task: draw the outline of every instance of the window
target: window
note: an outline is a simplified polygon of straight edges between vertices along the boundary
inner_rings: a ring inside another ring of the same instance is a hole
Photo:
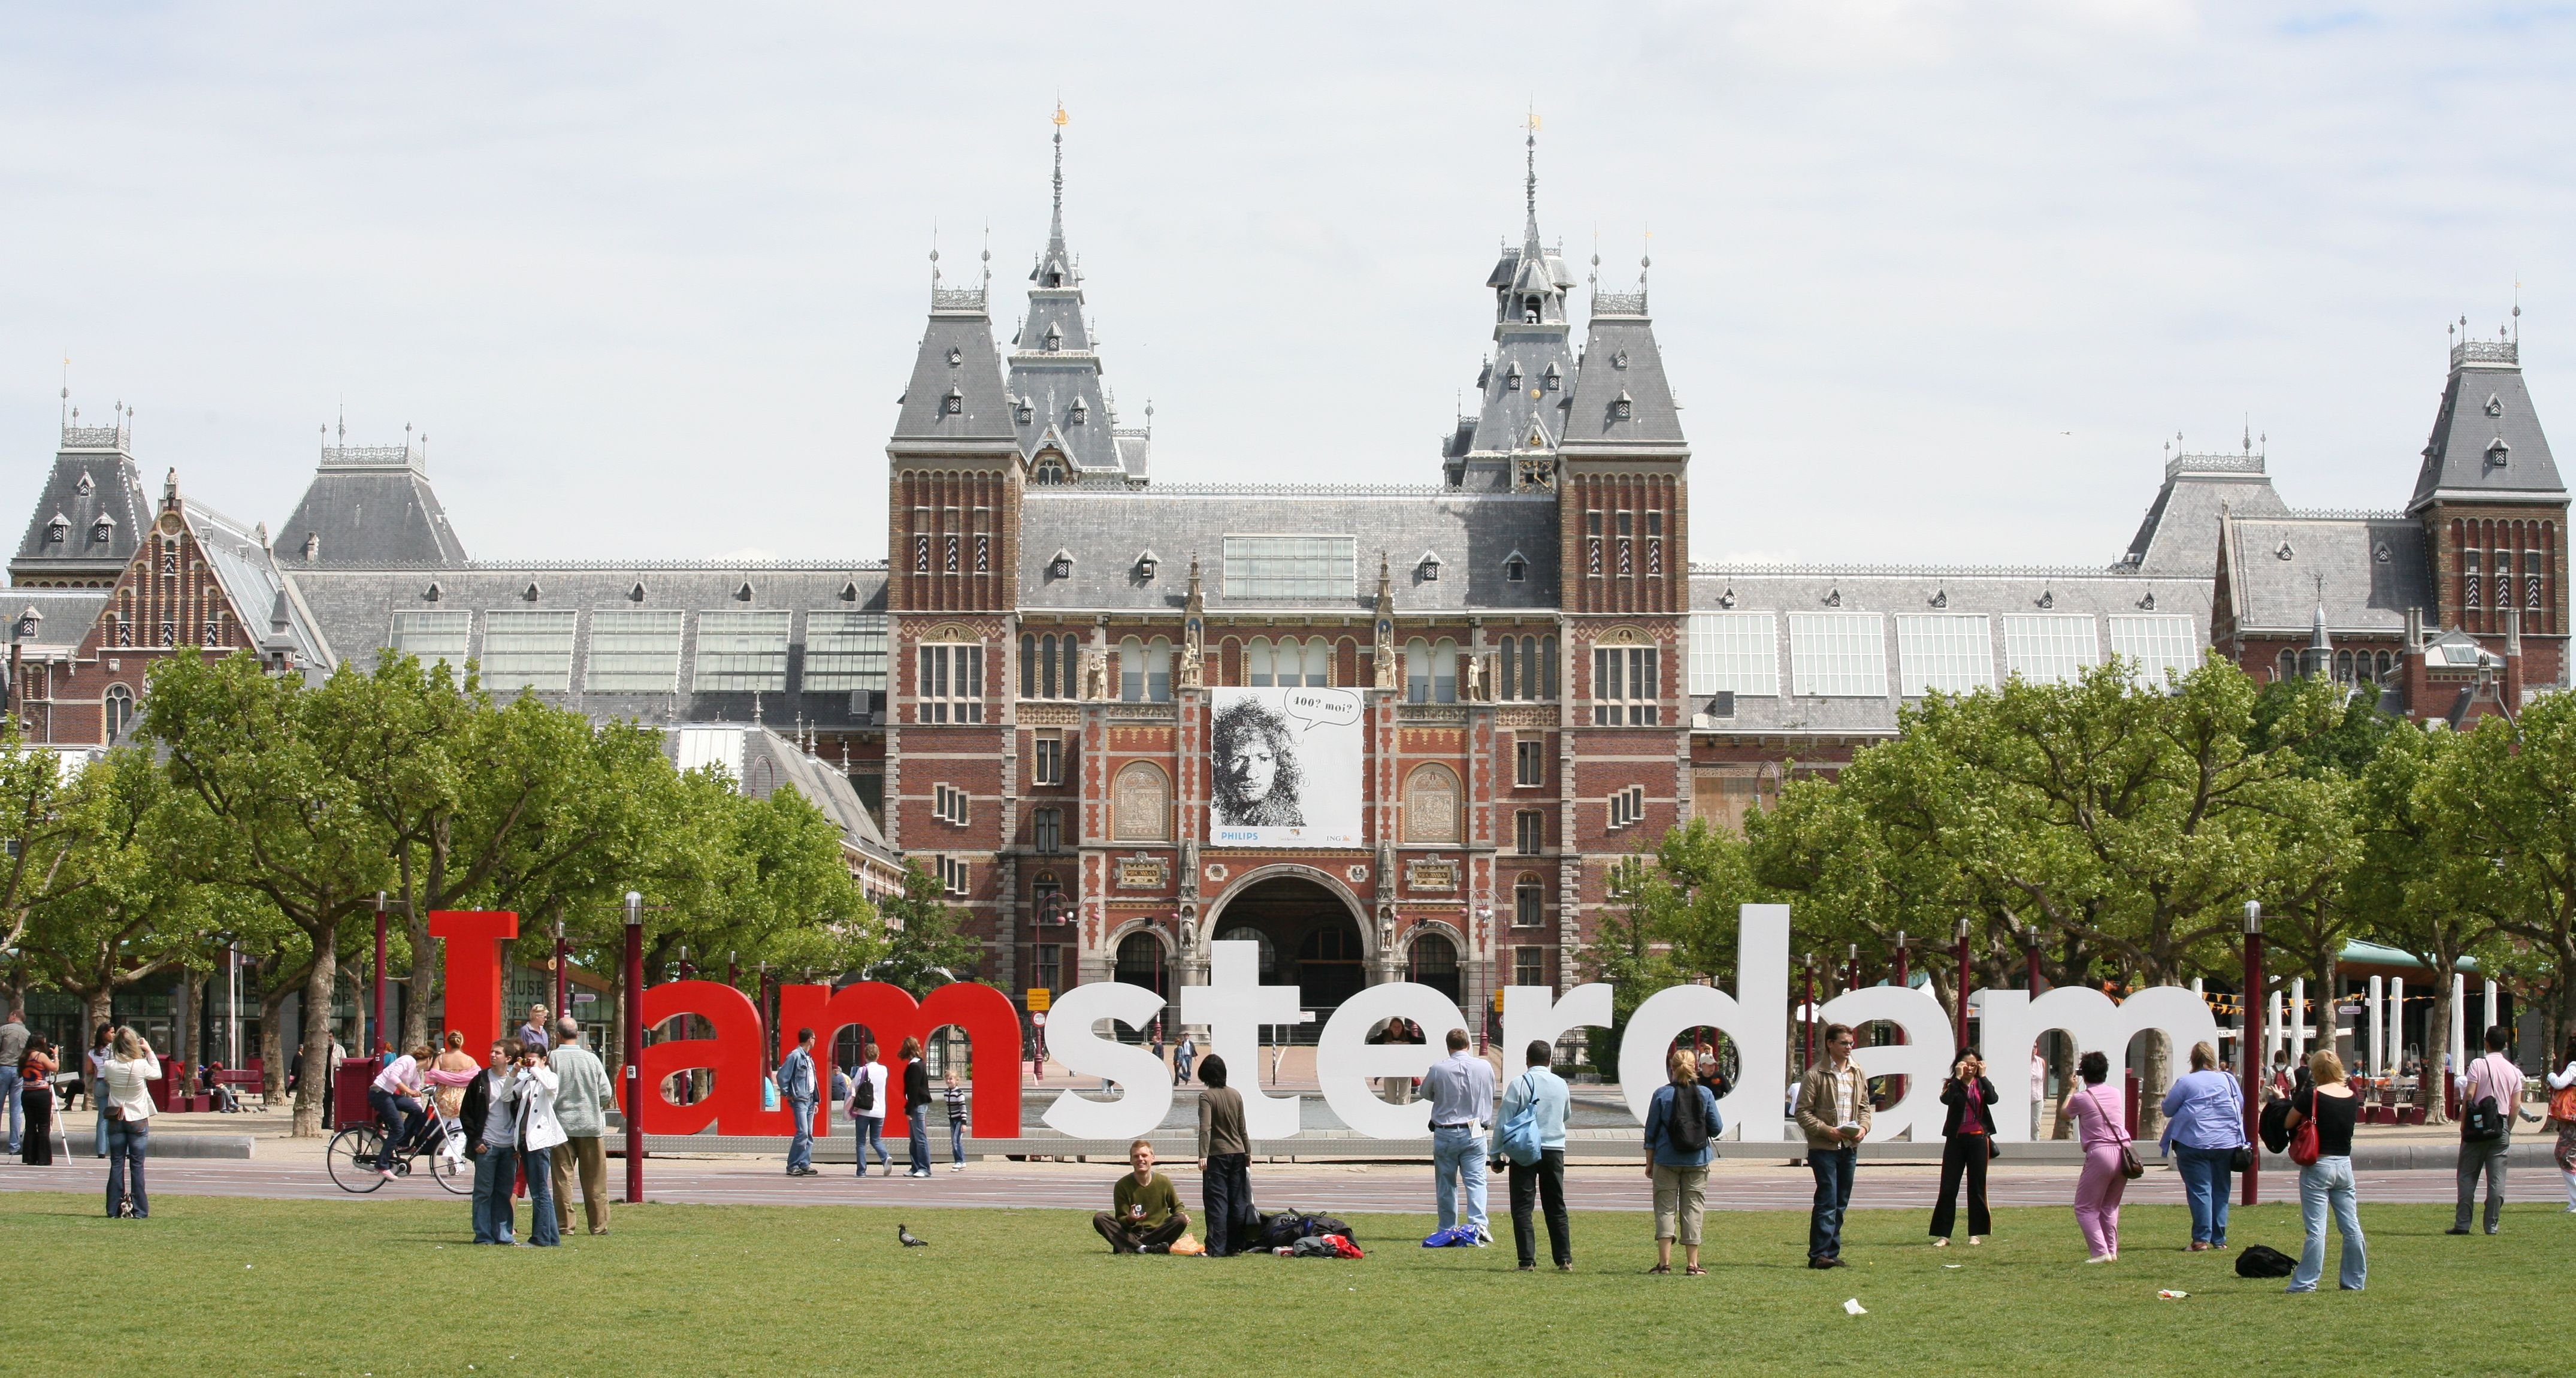
[[[2479,550],[2468,550],[2463,552],[2464,570],[2463,586],[2465,595],[2465,606],[2474,609],[2482,606],[2482,590],[2484,581],[2482,577],[2483,555]]]
[[[1608,827],[1614,831],[1639,823],[1643,818],[1644,794],[1642,786],[1633,786],[1612,794],[1607,801],[1608,813]]]
[[[1458,653],[1455,641],[1443,637],[1432,646],[1430,655],[1431,701],[1439,703],[1455,703],[1457,698]]]
[[[1510,583],[1525,583],[1527,572],[1527,561],[1516,553],[1505,561],[1504,572],[1506,581]]]
[[[493,610],[485,613],[485,631],[481,670],[484,685],[496,694],[511,694],[523,689],[551,692],[569,691],[578,613],[570,610]]]
[[[697,692],[784,692],[786,685],[786,669],[793,614],[785,610],[758,611],[711,611],[699,613],[693,690]]]
[[[1060,785],[1064,783],[1063,768],[1063,741],[1060,735],[1047,733],[1038,735],[1033,742],[1033,783],[1040,785]]]
[[[2351,685],[2354,677],[2354,661],[2353,654],[2348,648],[2334,652],[2333,678],[2338,684]],[[2367,660],[2367,651],[2363,658]]]
[[[433,612],[402,612],[394,614],[387,648],[416,656],[426,667],[445,663],[452,673],[466,664],[472,614],[464,611],[437,611]]]
[[[1514,889],[1514,903],[1511,922],[1514,927],[1537,927],[1544,923],[1544,883],[1538,874],[1525,872],[1518,877]]]
[[[1138,761],[1121,768],[1112,791],[1113,835],[1117,841],[1161,842],[1170,839],[1168,783],[1162,771],[1150,763]]]
[[[2297,651],[2286,647],[2280,650],[2277,660],[2276,680],[2285,681],[2299,677],[2299,664]]]
[[[1523,946],[1514,948],[1513,983],[1521,986],[1544,987],[1550,984],[1547,978],[1546,948],[1541,946]]]
[[[1789,616],[1794,693],[1803,696],[1882,697],[1888,693],[1882,621],[1878,613],[1793,613]]]
[[[585,673],[585,690],[594,693],[672,693],[676,688],[681,652],[684,614],[677,610],[604,610],[591,613],[591,633]]]
[[[1965,693],[1993,687],[1990,621],[1985,615],[1900,615],[1896,620],[1901,677],[1900,693],[1913,698],[1929,691]]]
[[[1695,697],[1727,692],[1743,695],[1776,696],[1779,692],[1779,668],[1775,618],[1770,612],[1693,614],[1688,621],[1689,694]]]
[[[1275,536],[1229,535],[1222,537],[1224,596],[1230,600],[1278,601],[1283,600],[1335,601],[1351,599],[1357,589],[1356,536]]]
[[[801,688],[807,692],[886,691],[888,638],[887,619],[884,613],[830,610],[809,611]]]
[[[945,893],[954,896],[964,896],[969,893],[971,878],[967,862],[943,855],[935,858],[937,873]]]
[[[48,523],[46,541],[55,544],[65,543],[68,535],[68,521],[58,515]]]
[[[1545,849],[1545,813],[1539,809],[1518,810],[1515,815],[1515,849],[1518,854],[1528,856],[1542,855]]]
[[[1441,992],[1454,1001],[1460,994],[1460,975],[1457,947],[1449,938],[1439,933],[1425,933],[1415,939],[1410,948],[1409,980]]]
[[[1024,635],[1020,641],[1021,661],[1021,697],[1047,699],[1074,698],[1078,690],[1078,661],[1080,641],[1074,634]]]
[[[1514,744],[1515,762],[1514,784],[1516,788],[1536,788],[1544,785],[1546,778],[1546,744],[1544,736],[1517,737]]]
[[[1594,648],[1593,725],[1654,725],[1659,719],[1656,649],[1650,647],[1616,646]]]
[[[1119,652],[1119,699],[1128,702],[1169,702],[1171,694],[1171,679],[1174,654],[1172,644],[1164,637],[1155,637],[1150,642],[1131,636],[1121,642]]]
[[[1406,779],[1403,797],[1404,840],[1410,844],[1441,845],[1455,844],[1461,840],[1460,807],[1461,794],[1457,775],[1446,766],[1427,763],[1414,769]]]
[[[1275,662],[1274,649],[1268,639],[1256,637],[1247,646],[1245,652],[1245,671],[1247,687],[1272,687],[1275,682]]]
[[[2005,618],[2006,659],[2011,673],[2031,682],[2072,681],[2084,671],[2100,662],[2095,619],[2089,615],[2055,616],[2015,616]]]
[[[1040,854],[1054,854],[1062,851],[1061,810],[1051,807],[1042,807],[1033,811],[1032,822],[1033,849]]]
[[[134,718],[134,699],[131,689],[122,684],[111,684],[105,692],[103,706],[105,738],[110,744],[122,741]]]
[[[916,723],[982,723],[982,645],[978,644],[932,644],[917,647]]]
[[[1115,965],[1115,978],[1118,982],[1146,987],[1159,993],[1165,991],[1165,964],[1162,944],[1151,933],[1132,933],[1121,941],[1117,949]]]
[[[2136,663],[2138,675],[2144,682],[2155,685],[2166,684],[2169,674],[2185,675],[2200,667],[2201,649],[2191,617],[2179,615],[2115,616],[2108,618],[2112,652]]]
[[[1556,639],[1552,636],[1505,636],[1498,645],[1499,698],[1511,701],[1536,701],[1556,698]]]
[[[943,783],[934,785],[932,816],[942,821],[961,826],[968,822],[969,802],[966,792]]]
[[[1586,545],[1585,556],[1587,577],[1599,577],[1602,572],[1602,554],[1603,514],[1599,511],[1586,511]]]

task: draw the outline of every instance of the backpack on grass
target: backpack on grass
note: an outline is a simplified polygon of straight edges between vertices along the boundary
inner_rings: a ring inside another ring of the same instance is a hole
[[[2289,1256],[2267,1246],[2256,1244],[2243,1250],[2234,1264],[2239,1277],[2251,1279],[2281,1278],[2291,1275],[2295,1269],[2295,1261]]]

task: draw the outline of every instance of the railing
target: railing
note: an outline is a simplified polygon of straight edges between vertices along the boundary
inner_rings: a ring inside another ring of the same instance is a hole
[[[320,462],[322,467],[406,468],[418,471],[425,471],[425,454],[416,446],[405,444],[393,446],[322,446]]]
[[[66,425],[61,430],[61,449],[123,449],[128,441],[131,430],[124,424],[92,427]]]
[[[2411,522],[2405,513],[2395,510],[2320,508],[2295,508],[2277,517],[2249,517],[2248,520],[2349,520]]]
[[[2464,340],[2452,346],[2451,365],[2457,367],[2466,362],[2500,363],[2518,366],[2518,341],[2511,340],[2489,341],[2476,341]]]
[[[2167,461],[2164,472],[2166,479],[2170,480],[2184,473],[2244,473],[2261,474],[2265,472],[2265,457],[2262,453],[2234,453],[2178,454]]]
[[[1633,293],[1616,293],[1595,290],[1592,299],[1592,312],[1595,316],[1606,315],[1647,316],[1647,293],[1641,290]]]
[[[937,311],[962,311],[983,312],[986,307],[986,292],[982,287],[957,289],[934,288],[932,310]]]
[[[2009,578],[2021,579],[2096,578],[2139,578],[2137,566],[2125,563],[2111,566],[2022,566],[1714,563],[1692,562],[1689,573],[1694,578],[1723,577],[1893,577],[1946,579]]]

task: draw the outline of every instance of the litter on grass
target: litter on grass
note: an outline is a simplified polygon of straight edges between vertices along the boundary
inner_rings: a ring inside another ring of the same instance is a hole
[[[1954,1270],[1963,1268],[1963,1264],[1943,1264],[1942,1267],[1946,1270]]]
[[[2164,1289],[2157,1292],[2158,1299],[2171,1300],[2179,1300],[2187,1298],[2189,1293],[2180,1290]]]
[[[1855,1317],[1867,1314],[1866,1308],[1862,1307],[1856,1298],[1849,1298],[1844,1304],[1844,1308],[1847,1314]]]

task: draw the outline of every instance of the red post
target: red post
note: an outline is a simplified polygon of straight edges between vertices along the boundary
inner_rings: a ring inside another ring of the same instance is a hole
[[[387,970],[388,939],[385,892],[379,890],[375,904],[373,999],[374,1014],[373,1047],[379,1058],[389,1053],[392,1044],[386,1035],[388,989]]]
[[[2249,1143],[2259,1142],[2260,1097],[2264,1032],[2265,980],[2262,951],[2260,902],[2248,901],[2244,909],[2244,938],[2245,960],[2243,1012],[2240,1022],[2240,1052],[2246,1137]],[[2256,1151],[2244,1176],[2240,1202],[2248,1207],[2257,1203],[2261,1153]]]
[[[552,1008],[557,1019],[570,1016],[567,994],[567,944],[563,921],[559,917],[554,926],[553,970],[554,974]]]
[[[1964,918],[1959,921],[1957,932],[1958,975],[1956,988],[1957,1050],[1963,1053],[1969,1048],[1968,1034],[1969,990],[1971,979],[1970,921]]]
[[[643,985],[641,894],[630,890],[625,901],[624,996],[625,1000],[624,1043],[626,1202],[635,1204],[643,1202],[643,1138],[640,1124],[646,1093],[641,1077],[643,1057],[642,993]]]

